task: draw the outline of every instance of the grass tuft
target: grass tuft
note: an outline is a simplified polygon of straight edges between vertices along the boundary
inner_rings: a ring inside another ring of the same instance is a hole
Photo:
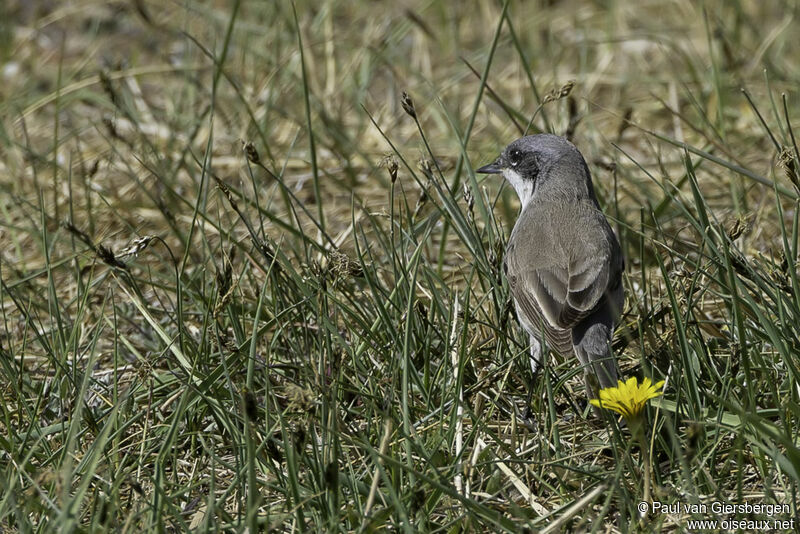
[[[435,532],[684,531],[696,520],[790,520],[798,516],[800,393],[799,173],[796,20],[773,5],[752,3],[529,3],[510,0],[413,4],[244,2],[110,3],[8,2],[0,32],[0,404],[0,531]],[[519,207],[509,187],[473,171],[523,132],[567,135],[582,151],[593,174],[596,192],[624,247],[626,306],[613,342],[624,375],[666,380],[663,397],[650,403],[645,451],[615,419],[592,417],[576,363],[552,355],[535,384],[502,269],[503,251]],[[724,516],[681,506],[716,502],[781,505],[777,514],[737,510]],[[647,457],[652,460],[652,499],[680,510],[640,514]],[[535,424],[523,416],[530,391]]]

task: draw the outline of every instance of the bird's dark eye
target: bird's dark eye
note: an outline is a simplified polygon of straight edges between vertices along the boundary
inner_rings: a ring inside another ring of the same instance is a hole
[[[516,149],[509,152],[508,156],[509,162],[512,167],[516,167],[520,162],[522,158],[522,152]]]

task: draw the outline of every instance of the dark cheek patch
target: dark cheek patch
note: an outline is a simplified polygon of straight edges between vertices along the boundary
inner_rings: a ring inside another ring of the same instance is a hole
[[[527,177],[535,179],[538,176],[540,168],[539,161],[539,154],[531,154],[527,157],[526,157],[520,166],[521,168],[517,170],[521,174]]]
[[[524,169],[521,169],[521,173],[533,180],[533,185],[531,191],[531,196],[535,193],[538,183],[540,167],[539,163],[541,157],[537,154],[533,154],[528,159],[527,157],[524,165]]]
[[[532,175],[538,175],[540,167],[540,154],[534,153],[529,161],[528,172]]]
[[[538,183],[538,176],[539,168],[535,159],[532,158],[527,162],[526,167],[523,171],[525,176],[532,180],[531,195],[535,194]]]

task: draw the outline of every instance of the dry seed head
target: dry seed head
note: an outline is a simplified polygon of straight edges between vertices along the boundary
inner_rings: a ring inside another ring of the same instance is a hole
[[[470,220],[474,220],[474,197],[470,188],[467,183],[463,183],[463,195],[465,200],[467,204],[468,211],[468,215]]]
[[[222,180],[217,177],[215,177],[218,187],[229,201],[234,210],[238,211],[238,205],[236,201],[231,193],[229,188]]]
[[[429,199],[428,188],[434,183],[434,178],[430,161],[423,158],[418,163],[418,167],[427,178],[427,185],[422,188],[420,196],[416,204],[413,214],[414,219],[418,216],[422,209]]]
[[[418,199],[413,213],[413,217],[415,218],[417,217],[428,200],[428,194],[427,189],[423,188]]]
[[[349,277],[358,277],[364,274],[359,264],[352,260],[346,255],[337,250],[332,250],[328,256],[328,270],[333,274],[334,280],[343,279]]]
[[[213,311],[213,317],[219,317],[222,311],[232,298],[236,287],[232,282],[231,272],[227,269],[223,273],[217,272],[216,277],[218,286],[217,293],[217,301]]]
[[[140,381],[148,381],[152,379],[153,369],[152,361],[148,358],[140,358],[138,361],[138,366],[136,366],[136,373]]]
[[[100,70],[99,74],[98,74],[101,85],[104,91],[113,105],[119,109],[119,101],[120,99],[116,91],[108,74],[106,70]]]
[[[571,92],[575,84],[574,80],[570,80],[563,85],[559,88],[553,88],[544,96],[542,104],[561,99],[567,97]]]
[[[246,156],[249,162],[256,164],[260,163],[260,156],[254,145],[250,140],[246,142],[242,139],[242,146]]]
[[[147,235],[140,238],[135,239],[130,246],[124,249],[120,252],[120,256],[136,256],[146,248],[147,248],[152,240],[156,237],[151,235]]]
[[[394,155],[390,154],[386,154],[382,159],[379,164],[379,166],[384,166],[388,169],[390,176],[391,181],[394,185],[397,179],[397,175],[399,167],[398,163]]]
[[[616,172],[617,166],[616,162],[612,161],[607,161],[601,158],[596,158],[591,162],[596,166],[600,168],[609,172]]]
[[[415,107],[413,102],[411,98],[407,92],[403,91],[401,98],[401,103],[404,110],[407,114],[416,120],[417,118]]]
[[[473,206],[474,204],[474,199],[470,188],[468,184],[464,182],[463,187],[463,196],[469,207]]]
[[[569,96],[575,84],[575,80],[569,80],[559,89],[558,98],[564,98]]]
[[[751,225],[751,221],[747,217],[739,216],[730,226],[727,231],[728,236],[733,242],[743,234],[748,231]]]
[[[501,312],[500,325],[500,330],[504,332],[507,325],[509,317],[514,316],[515,318],[515,311],[514,302],[510,293]]]
[[[107,265],[114,267],[120,268],[124,270],[128,269],[127,265],[117,259],[112,249],[101,244],[97,246],[97,254],[103,262],[104,261]]]
[[[778,156],[779,162],[781,166],[785,168],[792,164],[793,156],[791,148],[784,146],[781,150]]]
[[[421,171],[428,179],[429,182],[432,182],[434,178],[433,175],[431,162],[427,159],[423,158],[418,163],[418,167]]]
[[[800,176],[798,176],[798,164],[797,160],[794,156],[793,151],[788,147],[783,147],[778,156],[779,165],[783,168],[787,176],[796,188],[800,189]]]
[[[308,412],[312,411],[316,404],[315,395],[312,390],[292,383],[286,383],[285,392],[289,405],[304,412]]]
[[[84,232],[79,229],[69,220],[65,220],[60,223],[61,226],[77,237],[82,241],[105,263],[110,266],[120,268],[124,270],[128,270],[128,266],[124,263],[117,259],[112,249],[99,244],[95,245],[91,238]]]

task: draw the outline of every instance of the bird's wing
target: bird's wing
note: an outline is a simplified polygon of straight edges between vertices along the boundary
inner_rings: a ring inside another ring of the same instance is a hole
[[[607,290],[612,267],[610,250],[595,250],[593,254],[583,255],[569,264],[567,281],[565,289],[566,297],[563,301],[556,322],[559,327],[571,329],[591,312],[603,297]]]
[[[552,254],[552,246],[543,246],[521,251],[517,248],[507,254],[507,277],[514,297],[535,328],[543,330],[549,343],[560,353],[569,354],[572,349],[571,329],[592,312],[601,300],[621,269],[621,255],[613,253],[613,234],[604,219],[597,226],[589,225],[597,235],[587,235],[578,243],[573,243],[568,254]]]
[[[539,338],[544,337],[549,347],[564,356],[570,356],[573,352],[573,348],[571,330],[559,327],[551,318],[556,308],[558,299],[548,292],[547,287],[563,287],[551,275],[546,269],[528,270],[520,269],[520,264],[515,261],[513,255],[506,261],[507,269],[507,277],[512,294],[518,305],[518,310],[525,316],[522,322],[531,326],[533,331],[528,332]]]

